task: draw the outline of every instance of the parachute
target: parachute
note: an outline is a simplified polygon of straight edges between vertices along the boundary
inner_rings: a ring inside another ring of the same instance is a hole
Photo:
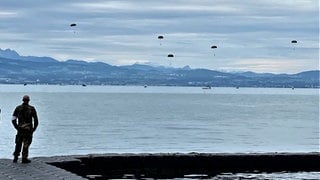
[[[297,40],[293,40],[292,39],[291,44],[293,44],[293,48],[295,51],[295,44],[297,44]]]
[[[164,37],[165,36],[159,35],[158,38],[160,41],[160,45],[162,45],[161,42],[162,39],[163,41]]]
[[[73,28],[77,26],[77,24],[75,23],[73,23],[69,25],[71,26],[69,27]],[[74,32],[75,33],[76,33],[75,29]]]
[[[172,61],[171,63],[171,58],[175,57],[174,56],[173,54],[168,54],[167,56],[169,60],[169,64],[171,67]]]
[[[216,45],[212,45],[211,48],[212,49],[216,49],[218,47]],[[215,57],[215,54],[214,55]]]

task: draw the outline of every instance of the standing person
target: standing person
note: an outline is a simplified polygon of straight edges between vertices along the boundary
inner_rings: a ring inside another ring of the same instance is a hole
[[[36,110],[33,106],[29,105],[29,103],[30,99],[28,95],[24,95],[22,99],[23,103],[15,108],[14,113],[13,111],[12,123],[14,127],[17,131],[17,133],[15,141],[15,150],[13,154],[14,156],[13,162],[16,163],[18,160],[19,155],[20,157],[21,147],[22,149],[22,163],[29,163],[31,162],[28,158],[29,147],[32,141],[33,133],[37,128],[38,126],[38,119]]]

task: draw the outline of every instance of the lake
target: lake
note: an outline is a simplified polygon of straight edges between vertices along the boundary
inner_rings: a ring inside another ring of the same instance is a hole
[[[185,153],[192,152],[287,152],[319,152],[319,89],[261,88],[221,88],[203,89],[199,87],[175,87],[111,86],[85,86],[33,85],[0,85],[0,106],[1,110],[0,131],[0,144],[1,158],[11,158],[14,145],[15,131],[11,123],[11,118],[14,107],[21,103],[21,99],[24,94],[30,95],[31,99],[30,104],[36,107],[39,118],[39,126],[30,149],[30,156],[45,156],[79,154],[104,153],[179,152]]]

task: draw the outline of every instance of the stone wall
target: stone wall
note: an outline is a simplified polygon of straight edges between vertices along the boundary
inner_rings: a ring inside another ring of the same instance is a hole
[[[99,177],[100,179],[115,178],[122,178],[127,175],[136,178],[148,177],[149,178],[172,178],[185,177],[188,175],[194,175],[212,177],[218,174],[223,173],[254,172],[281,172],[316,171],[320,171],[320,153],[316,152],[314,153],[257,153],[241,154],[227,154],[221,153],[217,154],[211,153],[193,153],[185,154],[175,153],[169,154],[165,153],[153,154],[104,154],[96,155],[74,156],[67,161],[51,162],[51,164],[87,178],[90,177]]]

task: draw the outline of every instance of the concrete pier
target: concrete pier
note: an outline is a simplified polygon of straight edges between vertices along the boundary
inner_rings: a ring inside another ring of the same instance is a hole
[[[13,164],[12,159],[0,159],[0,180],[80,180],[87,179],[72,173],[65,170],[48,164],[47,161],[52,162],[56,158],[31,158],[32,162],[28,164],[14,163]]]
[[[258,172],[281,172],[320,171],[320,153],[288,153],[238,154],[227,154],[221,153],[217,154],[211,153],[191,153],[187,154],[173,153],[161,153],[157,154],[107,154],[80,156],[74,158],[81,161],[71,161],[53,162],[51,164],[87,178],[91,176],[98,179],[119,178],[130,176],[137,178],[179,178],[186,177],[186,175],[195,175],[207,177],[213,177],[221,173]]]
[[[313,153],[259,153],[237,154],[215,153],[190,153],[186,154],[176,153],[134,154],[108,154],[65,156],[43,157],[32,158],[32,163],[28,164],[14,163],[8,159],[0,159],[0,180],[11,179],[22,180],[44,179],[48,180],[59,179],[105,179],[118,178],[128,179],[137,178],[141,179],[146,178],[193,178],[200,179],[214,177],[222,173],[239,173],[244,172],[248,173],[275,172],[320,172],[320,152]]]

